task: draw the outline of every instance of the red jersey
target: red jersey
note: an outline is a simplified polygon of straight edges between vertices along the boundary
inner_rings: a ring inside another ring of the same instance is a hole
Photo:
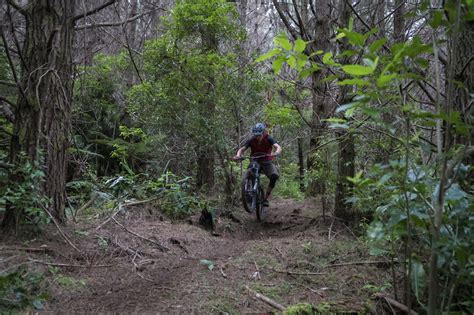
[[[272,150],[273,144],[277,143],[271,136],[266,133],[264,133],[261,140],[260,141],[254,136],[248,140],[245,144],[246,149],[247,148],[251,147],[251,156],[254,156],[267,155],[266,157],[260,158],[257,160],[262,161],[268,161],[273,160],[273,157],[269,156],[272,152]]]

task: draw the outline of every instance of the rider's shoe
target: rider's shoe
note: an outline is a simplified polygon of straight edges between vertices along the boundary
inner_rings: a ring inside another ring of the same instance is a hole
[[[262,206],[268,207],[269,205],[269,201],[266,199],[265,199],[262,204],[264,205]]]

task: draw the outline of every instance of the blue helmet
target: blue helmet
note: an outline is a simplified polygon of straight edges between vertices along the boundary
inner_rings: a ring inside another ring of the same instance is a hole
[[[265,125],[262,123],[257,123],[252,129],[252,131],[253,135],[258,136],[263,134],[265,130]]]

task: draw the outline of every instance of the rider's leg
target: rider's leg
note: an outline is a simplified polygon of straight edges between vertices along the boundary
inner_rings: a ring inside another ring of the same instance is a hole
[[[271,194],[272,191],[275,186],[276,181],[278,180],[279,176],[278,170],[271,160],[267,162],[263,163],[262,162],[262,167],[263,171],[270,181],[267,189],[265,193],[265,204],[268,205],[268,199]]]
[[[270,196],[272,191],[275,186],[277,179],[278,181],[279,175],[277,174],[273,174],[270,176],[270,180],[265,196],[265,200],[267,200]]]

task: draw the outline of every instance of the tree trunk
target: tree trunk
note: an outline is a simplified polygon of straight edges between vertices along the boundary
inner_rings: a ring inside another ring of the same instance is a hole
[[[203,142],[199,145],[198,152],[197,167],[198,165],[197,180],[197,184],[198,188],[205,187],[209,189],[213,187],[215,182],[214,170],[215,162],[215,146],[217,142],[215,139],[215,131],[212,127],[213,121],[216,114],[216,110],[213,99],[214,91],[214,83],[215,79],[212,73],[207,76],[207,82],[205,86],[206,93],[202,101],[202,106],[200,115],[204,125],[204,130],[205,134],[202,135]],[[214,33],[210,30],[203,29],[201,35],[204,51],[207,53],[217,52],[218,48],[218,42]]]
[[[456,12],[455,20],[449,22],[453,26],[448,37],[448,55],[449,59],[447,64],[445,76],[446,80],[446,99],[443,110],[449,117],[451,112],[455,111],[459,112],[464,123],[472,125],[472,115],[474,111],[469,103],[470,99],[469,92],[473,90],[474,86],[474,65],[472,61],[472,43],[474,39],[474,22],[462,20],[469,9],[459,0],[454,3]],[[432,231],[432,245],[429,264],[429,281],[428,314],[435,314],[439,313],[440,300],[440,293],[438,263],[439,248],[437,246],[441,235],[442,219],[445,208],[445,196],[450,175],[447,172],[447,168],[449,156],[454,145],[459,143],[468,146],[472,145],[473,130],[464,135],[454,134],[453,127],[450,122],[445,122],[444,135],[444,142],[437,145],[443,148],[443,162],[440,166],[440,181],[438,185],[437,197],[433,203],[435,210]],[[474,157],[471,154],[466,162],[472,165]],[[473,176],[471,170],[471,185]]]
[[[335,216],[348,221],[352,221],[355,217],[355,214],[351,205],[345,201],[352,196],[353,184],[346,178],[350,177],[354,177],[355,171],[354,165],[355,163],[355,153],[354,138],[352,134],[346,131],[341,131],[336,133],[336,137],[338,138],[338,159],[336,188],[335,199]]]
[[[304,150],[304,142],[303,144],[304,139],[302,137],[298,137],[298,157],[299,173],[299,177],[300,185],[299,183],[300,191],[303,192],[305,191],[304,179],[305,175]]]
[[[49,1],[34,1],[25,6],[26,30],[25,40],[22,51],[22,55],[26,63],[21,70],[21,87],[24,92],[19,96],[15,114],[14,133],[12,137],[9,158],[11,163],[16,165],[20,162],[20,153],[24,152],[31,162],[38,162],[40,166],[46,175],[45,181],[41,184],[44,195],[50,199],[49,208],[50,212],[59,222],[63,222],[65,218],[64,211],[66,199],[65,189],[66,181],[66,160],[70,127],[70,119],[73,77],[72,57],[74,0],[51,0]],[[2,225],[12,229],[24,209],[9,204]],[[23,178],[15,177],[10,177],[11,185],[20,185]]]
[[[314,150],[318,147],[321,141],[322,133],[326,129],[326,125],[323,120],[326,116],[331,104],[331,100],[328,96],[328,87],[327,83],[322,81],[327,75],[327,71],[324,70],[313,73],[312,78],[313,101],[312,114],[311,132],[309,145],[310,153],[307,158],[307,167],[308,171],[317,168],[317,163]],[[310,47],[311,51],[322,50],[327,53],[331,48],[329,40],[331,33],[330,0],[325,0],[318,3],[318,9],[316,12],[316,29],[314,38],[315,40],[314,44]],[[318,182],[314,181],[308,185],[308,193],[312,195],[325,193],[325,184],[322,180]]]
[[[342,129],[336,132],[336,137],[338,140],[338,151],[337,174],[335,198],[335,216],[348,221],[353,221],[356,216],[351,205],[345,201],[352,196],[353,184],[346,178],[355,176],[355,151],[354,138],[352,134],[346,130]],[[351,12],[350,8],[346,1],[342,1],[340,8],[340,25],[346,25],[349,23]],[[350,100],[350,94],[352,91],[352,87],[348,85],[340,88],[340,94],[339,99],[341,104],[347,104]],[[346,41],[342,41],[341,52],[349,48]],[[349,60],[344,60],[344,64],[349,63]]]
[[[458,37],[452,36],[448,37],[448,49],[449,59],[448,66],[446,70],[446,77],[448,80],[446,89],[448,93],[448,104],[452,104],[452,110],[458,111],[461,115],[461,119],[467,126],[474,126],[474,106],[472,106],[472,98],[469,93],[474,92],[474,63],[472,59],[472,44],[474,41],[474,22],[472,21],[460,21],[457,27]],[[474,129],[472,128],[466,135],[457,134],[452,145],[457,144],[462,144],[469,147],[473,145]],[[468,13],[465,5],[459,4],[460,15],[463,17]],[[472,154],[468,159],[462,162],[467,164],[474,165],[474,157]]]
[[[396,10],[394,14],[393,37],[395,42],[400,42],[405,40],[405,20],[404,16],[405,12],[405,6],[406,0],[395,0],[395,8]]]

